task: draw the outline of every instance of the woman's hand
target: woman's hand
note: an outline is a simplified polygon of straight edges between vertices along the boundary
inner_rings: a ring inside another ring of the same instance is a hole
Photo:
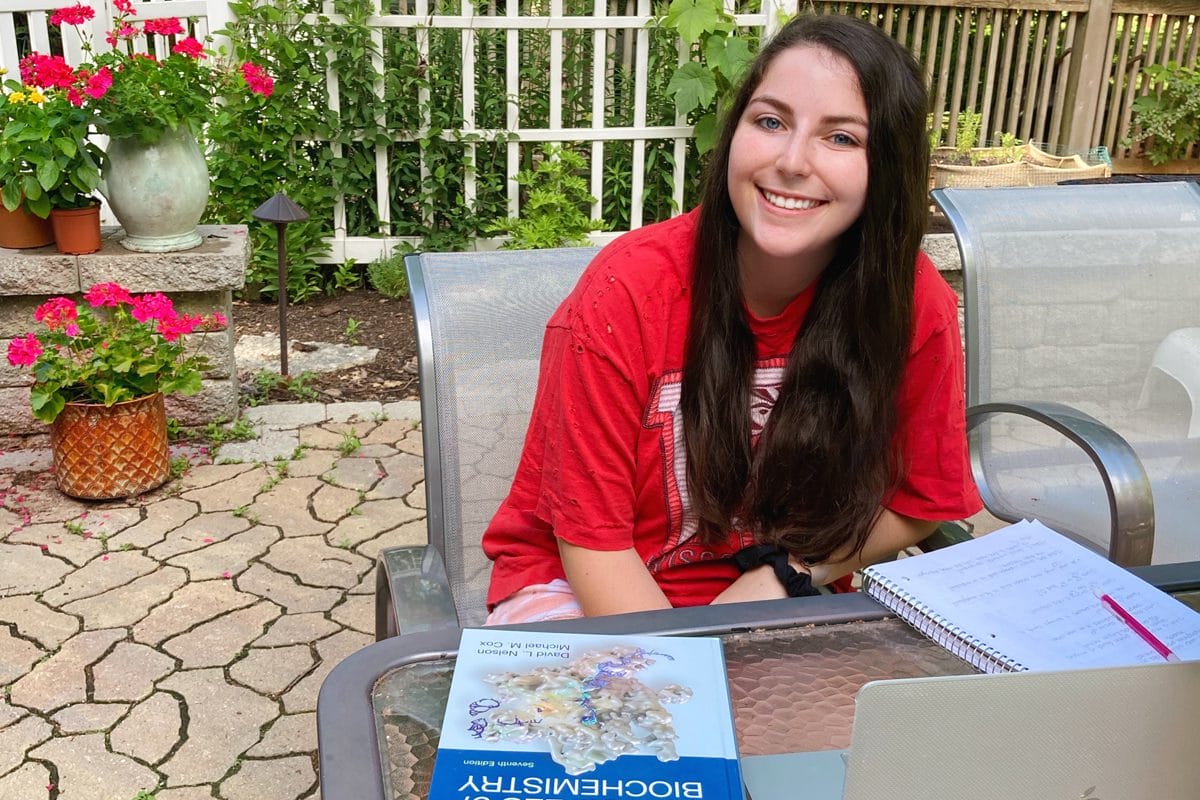
[[[637,551],[632,548],[616,551],[594,550],[574,545],[558,539],[558,547],[566,578],[586,616],[598,616],[647,610],[671,608],[670,603],[648,570]]]

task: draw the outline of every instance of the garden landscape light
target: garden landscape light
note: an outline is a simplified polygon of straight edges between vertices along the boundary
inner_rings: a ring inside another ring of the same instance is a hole
[[[277,193],[253,211],[252,216],[256,219],[275,224],[277,232],[278,278],[278,300],[280,351],[280,376],[288,377],[286,317],[287,293],[286,227],[289,223],[307,220],[310,216],[282,192]]]

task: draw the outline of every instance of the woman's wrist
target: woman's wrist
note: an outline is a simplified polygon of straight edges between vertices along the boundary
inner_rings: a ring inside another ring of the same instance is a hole
[[[743,574],[752,570],[760,572],[759,567],[769,565],[779,583],[790,597],[810,596],[817,593],[808,566],[795,560],[791,555],[777,546],[757,543],[734,554],[733,558],[734,562]]]

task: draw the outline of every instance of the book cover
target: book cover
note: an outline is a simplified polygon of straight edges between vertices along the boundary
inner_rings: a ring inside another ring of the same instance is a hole
[[[740,800],[743,796],[723,652],[719,638],[569,634],[465,628],[451,684],[430,791],[431,800],[565,800],[615,797],[654,800]]]

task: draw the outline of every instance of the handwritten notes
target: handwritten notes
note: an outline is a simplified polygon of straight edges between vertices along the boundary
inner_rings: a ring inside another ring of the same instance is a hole
[[[1200,658],[1200,614],[1117,565],[1035,521],[1026,521],[942,550],[871,567],[864,574],[869,592],[936,640],[946,645],[935,633],[946,633],[973,649],[995,652],[1019,669],[1058,669],[1160,662],[1163,658],[1103,606],[1092,591],[1098,588],[1111,596],[1184,660]],[[895,605],[881,597],[881,591],[899,598]]]

